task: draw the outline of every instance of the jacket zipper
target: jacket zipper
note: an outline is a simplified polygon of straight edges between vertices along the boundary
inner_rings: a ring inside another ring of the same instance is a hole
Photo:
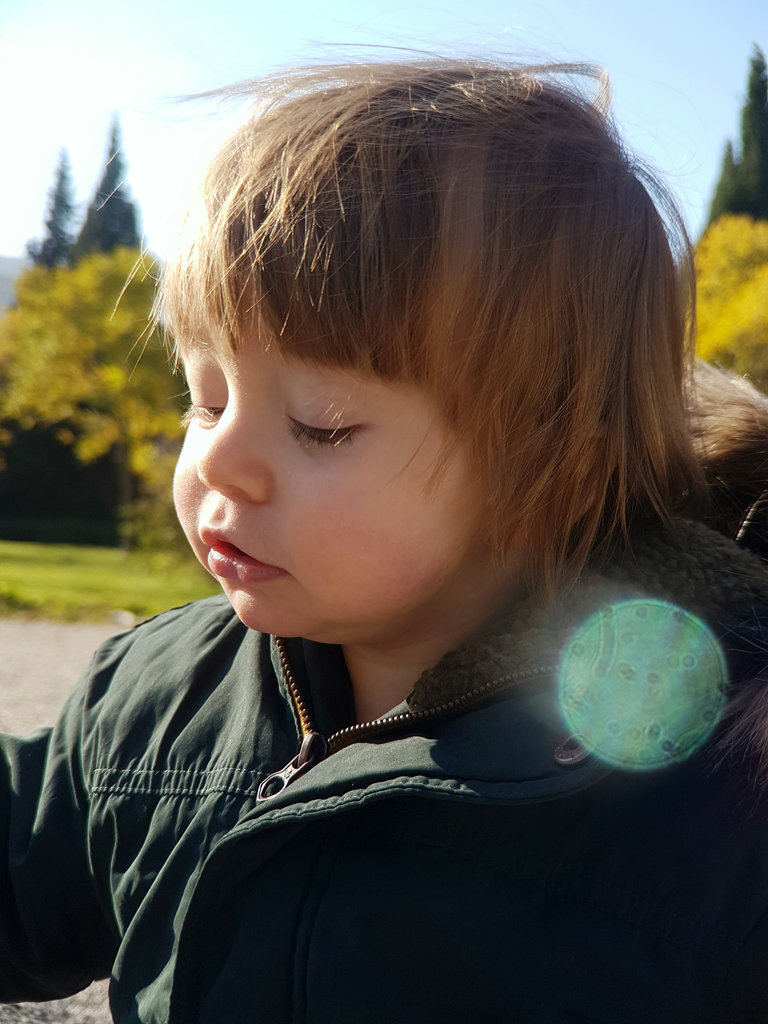
[[[263,779],[257,790],[257,800],[263,801],[275,796],[325,758],[354,743],[406,727],[412,723],[438,718],[459,710],[470,704],[485,698],[539,673],[521,673],[490,681],[474,688],[459,697],[422,711],[408,711],[353,725],[337,731],[326,738],[316,730],[290,665],[283,638],[275,638],[285,683],[300,726],[301,744],[298,754],[281,769],[270,774]]]

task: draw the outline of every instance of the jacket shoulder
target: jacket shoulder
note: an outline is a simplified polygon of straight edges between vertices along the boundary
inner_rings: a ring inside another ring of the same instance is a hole
[[[123,633],[119,633],[105,641],[94,653],[87,674],[92,692],[91,700],[98,700],[106,689],[113,684],[115,674],[122,675],[126,662],[134,673],[145,668],[175,665],[182,671],[192,670],[202,657],[213,650],[232,648],[245,640],[248,633],[223,595],[218,595],[164,611]]]
[[[186,771],[199,766],[203,758],[229,765],[248,763],[253,756],[253,738],[245,708],[256,716],[267,710],[274,715],[283,703],[271,659],[270,637],[245,628],[224,598],[215,597],[173,609],[105,642],[96,652],[69,713],[79,714],[84,764],[91,781],[114,782],[114,772],[158,771]]]

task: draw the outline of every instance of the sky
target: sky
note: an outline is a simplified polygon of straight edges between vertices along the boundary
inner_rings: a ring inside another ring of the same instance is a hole
[[[69,149],[78,204],[84,210],[101,172],[110,120],[116,112],[121,120],[130,191],[141,211],[145,245],[161,256],[171,248],[190,194],[215,146],[232,125],[232,111],[208,102],[181,103],[177,98],[299,64],[388,56],[410,49],[451,56],[494,56],[517,60],[589,61],[607,68],[612,82],[614,116],[631,148],[661,174],[679,200],[690,231],[699,235],[718,174],[726,138],[737,139],[750,56],[755,42],[768,51],[768,2],[761,0],[545,0],[244,0],[69,0],[0,0],[0,256],[23,256],[27,240],[42,236],[48,195],[61,146]]]

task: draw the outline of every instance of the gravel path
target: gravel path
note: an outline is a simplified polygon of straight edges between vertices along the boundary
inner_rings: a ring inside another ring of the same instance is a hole
[[[76,624],[16,619],[0,619],[0,731],[24,734],[54,722],[70,690],[87,666],[92,652],[104,639],[126,627],[116,624]],[[39,1004],[0,1005],[0,1024],[108,1024],[111,1020],[106,1001],[106,983],[100,983],[69,999]]]

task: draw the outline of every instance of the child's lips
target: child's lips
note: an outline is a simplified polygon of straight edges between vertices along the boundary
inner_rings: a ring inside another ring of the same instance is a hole
[[[216,538],[209,543],[207,562],[209,571],[219,579],[248,583],[260,583],[286,576],[286,571],[279,567],[257,560],[230,543]]]

